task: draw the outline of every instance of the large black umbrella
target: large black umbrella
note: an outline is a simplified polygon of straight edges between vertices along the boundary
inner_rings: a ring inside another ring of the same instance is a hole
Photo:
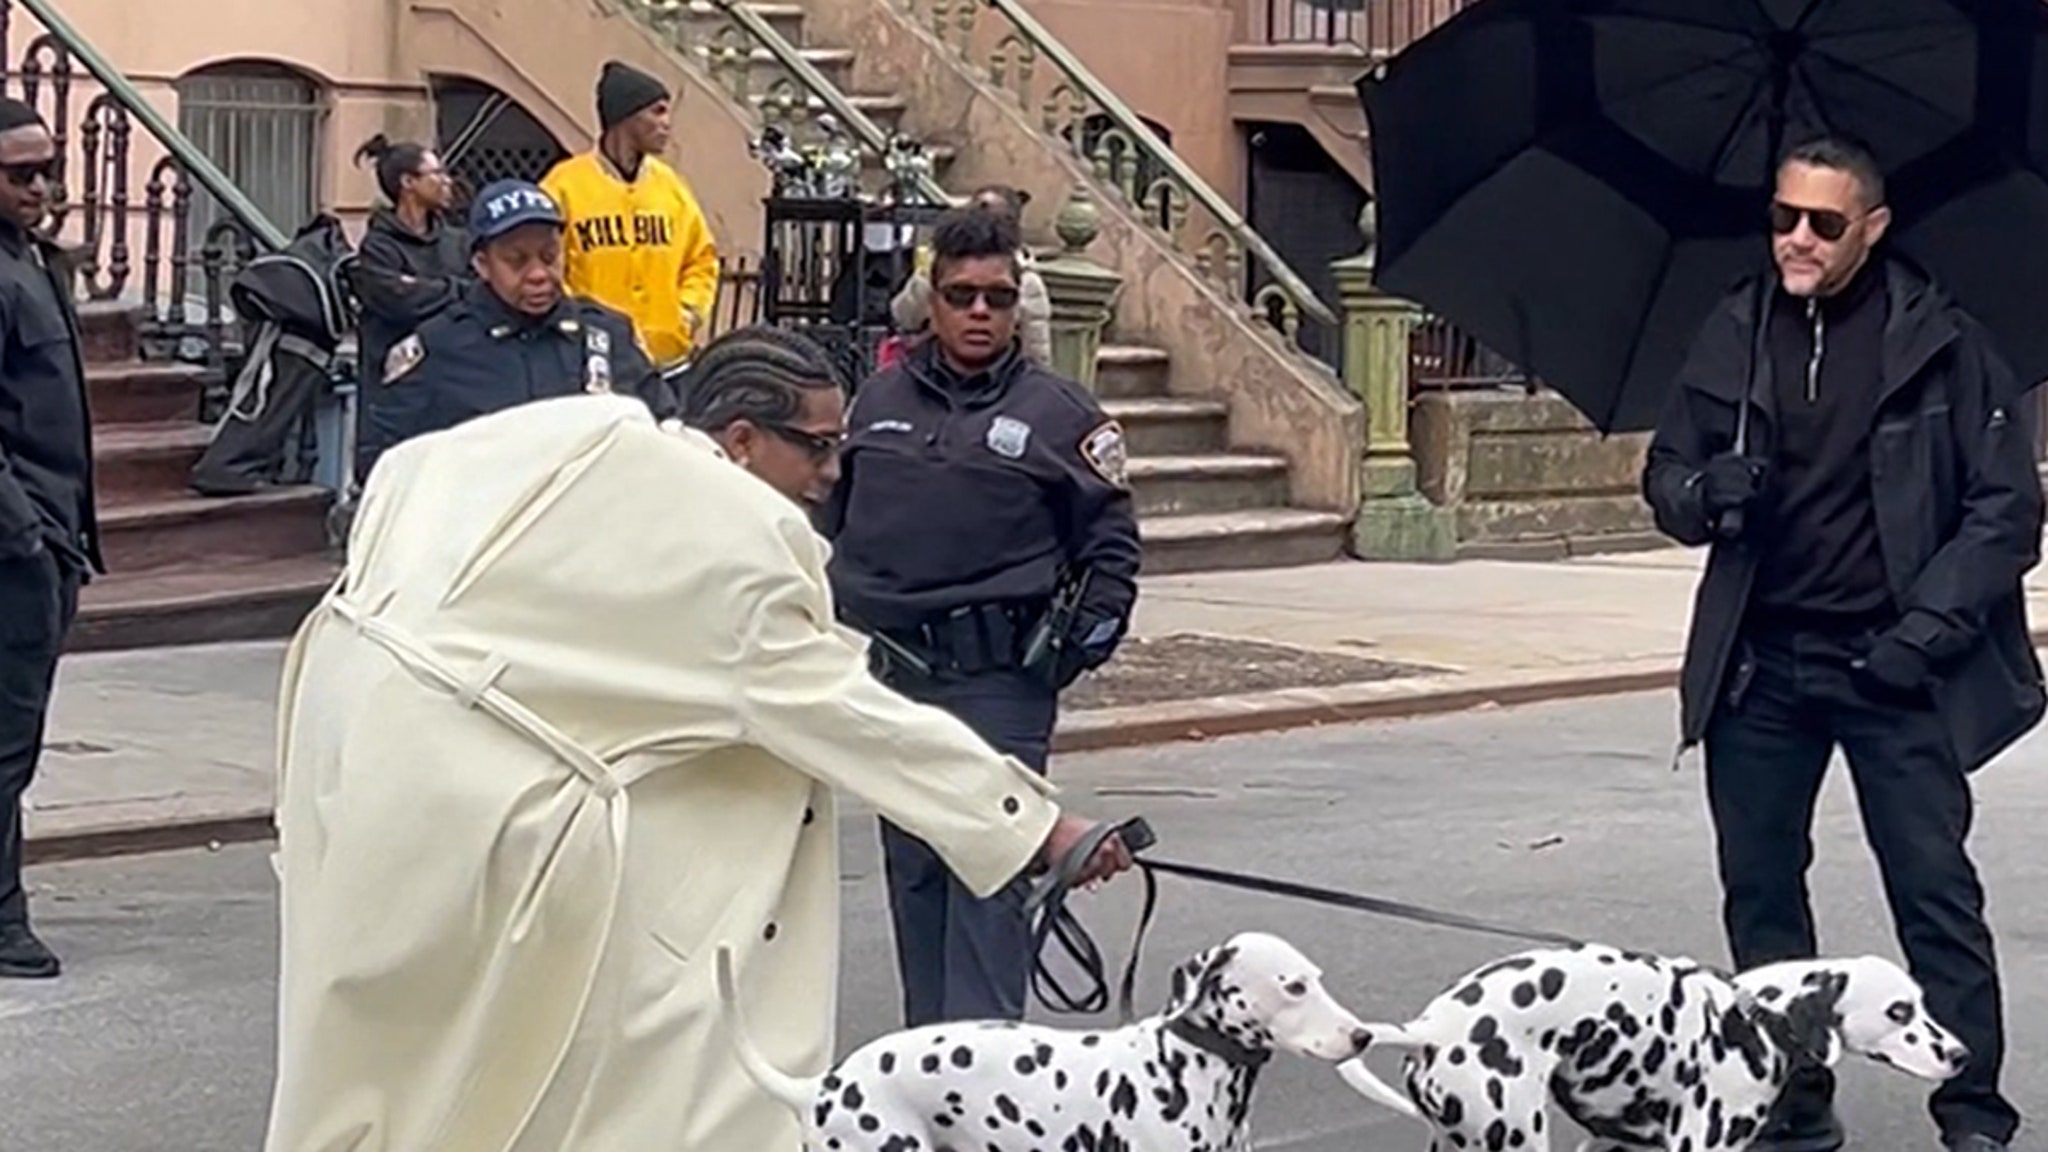
[[[2048,84],[2048,5],[2039,0],[1480,0],[1358,84],[1370,122],[1379,228],[1379,284],[1438,312],[1563,394],[1604,429],[1633,431],[1651,426],[1691,337],[1719,295],[1768,260],[1766,212],[1778,148],[1826,129],[1862,139],[1887,169],[1895,250],[1927,270],[1984,323],[2025,381],[2048,378]]]

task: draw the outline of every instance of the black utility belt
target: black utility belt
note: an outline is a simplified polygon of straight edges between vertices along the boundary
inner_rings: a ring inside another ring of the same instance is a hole
[[[911,671],[964,674],[1022,667],[1033,631],[1043,619],[1047,606],[1044,602],[1011,602],[964,606],[911,627],[880,629],[879,656],[912,666]]]

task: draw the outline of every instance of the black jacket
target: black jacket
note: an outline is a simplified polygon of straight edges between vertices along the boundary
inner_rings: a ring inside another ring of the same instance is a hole
[[[830,569],[835,595],[847,614],[866,628],[914,628],[961,607],[998,604],[1042,604],[1051,599],[1064,573],[1086,569],[1092,574],[1079,614],[1084,636],[1097,624],[1114,624],[1096,658],[1105,659],[1134,604],[1141,548],[1130,493],[1124,481],[1122,432],[1085,390],[1014,351],[970,388],[950,387],[940,381],[935,347],[929,339],[861,386],[848,417],[850,434],[842,455],[842,477],[821,515],[821,529],[835,544]]]
[[[1981,766],[2038,722],[2048,704],[2026,621],[2021,578],[2039,561],[2044,497],[2031,444],[2014,406],[2024,394],[1978,324],[1938,289],[1902,264],[1884,268],[1890,310],[1883,337],[1881,392],[1869,448],[1877,530],[1886,576],[1900,618],[1893,634],[1928,658],[1935,676],[1934,695],[1959,761],[1967,771]],[[1684,545],[1714,541],[1695,478],[1709,458],[1733,449],[1741,391],[1752,361],[1759,286],[1753,282],[1730,295],[1703,324],[1657,428],[1645,470],[1644,489],[1661,529]],[[1715,543],[1698,593],[1681,682],[1683,738],[1688,747],[1702,740],[1722,690],[1749,603],[1757,565],[1755,548],[1742,540]],[[1767,355],[1749,384],[1751,456],[1769,460],[1776,409]]]
[[[595,392],[611,392],[642,397],[659,420],[679,414],[670,388],[651,365],[627,317],[593,301],[566,297],[545,317],[529,317],[508,308],[485,285],[473,282],[457,305],[422,325],[417,332],[394,345],[383,370],[367,388],[358,470],[365,479],[384,450],[413,437],[450,428],[468,420],[534,400]]]
[[[372,216],[349,272],[350,282],[360,302],[359,345],[360,375],[365,388],[376,383],[390,348],[426,321],[456,303],[471,275],[466,233],[451,224],[436,221],[425,236],[408,229],[390,209],[379,208]]]
[[[105,571],[100,556],[95,506],[92,438],[79,321],[66,279],[54,269],[62,254],[45,240],[31,237],[11,225],[0,224],[0,397],[0,557],[18,557],[51,547],[81,571]]]

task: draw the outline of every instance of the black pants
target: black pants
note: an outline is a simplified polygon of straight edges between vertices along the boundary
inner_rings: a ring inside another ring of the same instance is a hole
[[[78,574],[48,549],[33,557],[0,559],[0,923],[26,924],[29,914],[21,881],[23,835],[22,798],[33,779],[41,751],[46,717],[59,656],[77,606]]]
[[[1849,664],[1863,636],[1757,630],[1745,646],[1749,674],[1739,667],[1706,740],[1708,793],[1718,836],[1726,929],[1737,968],[1817,956],[1806,876],[1812,857],[1811,827],[1817,798],[1835,745],[1847,756],[1868,841],[1877,857],[1899,940],[1932,1014],[1969,1047],[1972,1057],[1966,1071],[1936,1091],[1930,1110],[1946,1136],[1976,1132],[2009,1141],[2019,1117],[1998,1086],[2003,1047],[2001,996],[1992,939],[1984,918],[1984,893],[1965,845],[1973,815],[1973,797],[1929,697],[1878,702],[1864,696],[1849,678]],[[1796,1081],[1786,1116],[1814,1115],[1832,1096],[1832,1077],[1811,1068]]]
[[[907,1027],[962,1020],[1023,1019],[1033,958],[1024,903],[1029,887],[1021,878],[986,900],[975,898],[930,847],[884,820],[881,830]],[[1056,716],[1056,696],[1051,688],[1016,671],[993,671],[955,680],[890,682],[903,695],[954,714],[998,750],[1044,772]]]

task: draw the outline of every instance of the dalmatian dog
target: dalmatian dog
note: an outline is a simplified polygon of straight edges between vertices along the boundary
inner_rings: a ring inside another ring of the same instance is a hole
[[[1324,991],[1319,969],[1289,943],[1270,935],[1246,932],[1185,962],[1174,972],[1166,1011],[1113,1031],[1075,1032],[1013,1022],[957,1023],[923,1027],[883,1036],[849,1055],[827,1075],[799,1079],[771,1066],[751,1042],[739,1013],[729,950],[718,952],[718,985],[739,1060],[760,1088],[799,1113],[808,1149],[838,1152],[1034,1152],[1063,1148],[1099,1152],[1235,1152],[1249,1148],[1248,1121],[1253,1084],[1275,1050],[1335,1062],[1362,1053],[1367,1037],[1360,1021]]]
[[[1592,1135],[1578,1152],[1662,1149],[1668,1152],[1738,1152],[1749,1147],[1769,1119],[1797,1060],[1833,1066],[1846,1050],[1929,1081],[1943,1081],[1962,1070],[1968,1050],[1926,1012],[1920,987],[1899,966],[1878,957],[1779,963],[1730,977],[1691,961],[1584,946],[1514,955],[1472,972],[1403,1026],[1368,1025],[1372,1047],[1406,1051],[1406,1095],[1397,1093],[1356,1059],[1339,1066],[1344,1081],[1369,1099],[1422,1120],[1435,1130],[1432,1152],[1473,1149],[1550,1152],[1549,1103]]]

